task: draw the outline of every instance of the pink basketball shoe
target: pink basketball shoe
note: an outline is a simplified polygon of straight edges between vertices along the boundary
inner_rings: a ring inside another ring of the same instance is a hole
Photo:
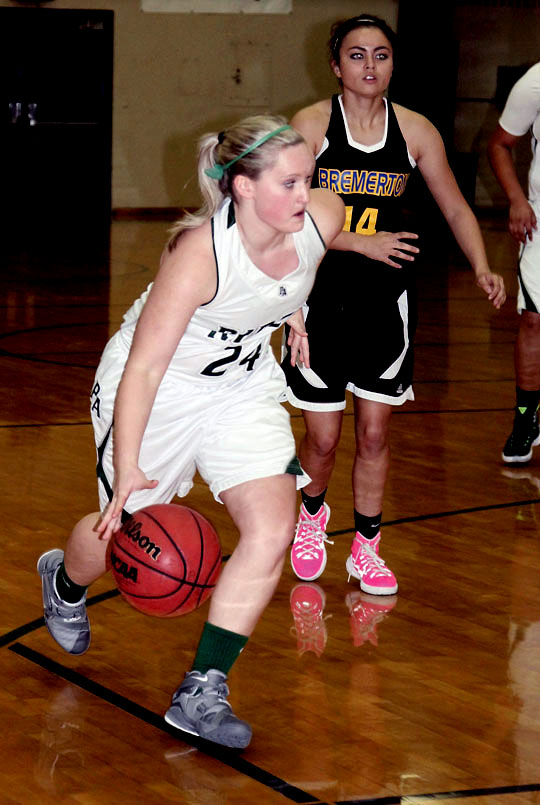
[[[398,586],[396,578],[379,555],[379,545],[381,537],[380,531],[375,538],[370,540],[364,537],[357,531],[351,547],[351,552],[346,563],[346,568],[350,578],[352,576],[360,581],[360,588],[363,592],[375,595],[391,595],[397,592]]]
[[[291,552],[291,565],[298,578],[304,581],[312,581],[318,578],[325,569],[327,558],[325,542],[333,544],[327,537],[325,530],[330,517],[330,507],[325,502],[316,515],[309,515],[302,502],[300,509],[299,518],[297,523],[295,536]]]

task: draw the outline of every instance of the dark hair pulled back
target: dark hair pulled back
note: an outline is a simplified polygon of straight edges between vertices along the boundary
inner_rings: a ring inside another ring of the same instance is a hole
[[[374,15],[370,14],[363,14],[346,20],[337,21],[332,25],[330,38],[328,42],[330,61],[339,65],[340,49],[343,41],[347,34],[358,28],[365,27],[371,27],[378,28],[386,37],[391,45],[395,60],[397,45],[397,37],[395,33],[385,20]]]

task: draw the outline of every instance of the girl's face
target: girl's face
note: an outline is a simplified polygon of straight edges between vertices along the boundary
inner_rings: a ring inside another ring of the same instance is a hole
[[[314,158],[305,144],[302,143],[282,148],[273,166],[261,172],[257,180],[250,180],[251,191],[255,212],[262,222],[281,232],[296,232],[303,228],[305,210],[309,201],[309,192],[314,166]]]
[[[382,94],[388,86],[392,74],[393,64],[393,54],[391,45],[385,34],[377,27],[359,27],[348,33],[343,39],[339,52],[339,64],[333,61],[332,68],[337,77],[341,79],[343,87],[360,94],[373,95]]]

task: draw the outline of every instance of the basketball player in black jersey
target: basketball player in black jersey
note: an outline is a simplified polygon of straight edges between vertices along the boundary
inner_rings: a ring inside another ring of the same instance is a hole
[[[356,442],[353,476],[355,535],[346,565],[349,575],[359,580],[363,593],[389,596],[397,591],[397,579],[379,555],[383,495],[389,464],[388,428],[393,407],[413,398],[412,383],[416,299],[412,266],[417,253],[416,234],[403,231],[402,204],[410,174],[417,166],[473,269],[476,281],[497,309],[505,302],[504,280],[490,271],[478,223],[461,193],[448,164],[440,134],[426,118],[384,98],[393,70],[394,31],[380,18],[367,14],[333,25],[329,44],[332,69],[341,84],[341,93],[299,111],[290,123],[303,135],[317,159],[313,186],[329,188],[341,196],[347,211],[345,226],[320,266],[308,303],[306,327],[309,336],[310,366],[291,367],[289,357],[282,363],[288,379],[288,401],[303,410],[306,431],[299,450],[300,461],[313,481],[302,490],[302,503],[290,560],[297,577],[309,582],[319,577],[326,564],[326,528],[330,513],[325,497],[340,437],[346,389],[353,393]]]

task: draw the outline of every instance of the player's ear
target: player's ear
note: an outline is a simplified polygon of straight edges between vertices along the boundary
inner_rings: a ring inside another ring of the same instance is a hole
[[[331,60],[331,67],[333,71],[337,78],[341,78],[341,73],[339,65],[335,60]]]
[[[245,198],[252,198],[254,194],[255,184],[253,180],[242,174],[237,174],[233,180],[233,185],[237,196]]]

